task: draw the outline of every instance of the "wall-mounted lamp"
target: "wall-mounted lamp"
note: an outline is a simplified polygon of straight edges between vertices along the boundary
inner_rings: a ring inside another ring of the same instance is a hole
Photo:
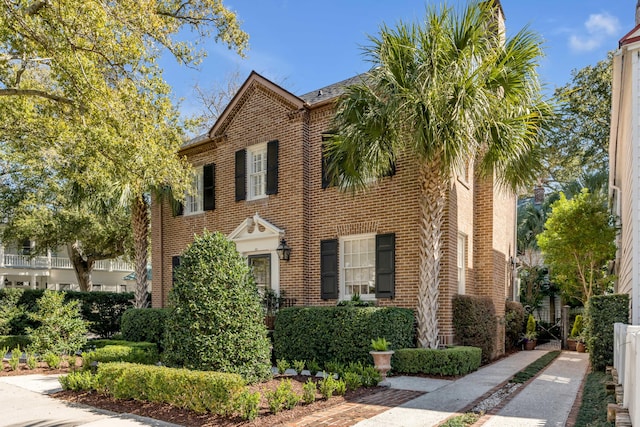
[[[289,261],[290,257],[291,249],[287,244],[285,239],[283,238],[282,238],[279,245],[276,250],[278,254],[278,256],[280,260]]]

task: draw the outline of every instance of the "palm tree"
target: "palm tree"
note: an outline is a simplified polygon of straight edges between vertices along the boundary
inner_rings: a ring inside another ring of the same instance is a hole
[[[537,61],[541,54],[539,37],[525,28],[506,41],[500,19],[498,1],[473,3],[458,12],[446,6],[428,9],[423,24],[400,23],[394,28],[382,26],[378,37],[370,37],[371,46],[363,48],[365,56],[373,65],[360,84],[345,88],[345,94],[338,102],[335,120],[336,135],[327,146],[328,172],[341,188],[364,188],[371,179],[388,173],[396,159],[402,156],[416,160],[419,173],[419,201],[421,210],[419,262],[418,321],[418,341],[421,346],[435,348],[438,344],[438,326],[437,321],[439,276],[445,201],[453,173],[474,159],[476,173],[483,178],[495,177],[496,184],[512,189],[533,181],[539,168],[539,137],[551,110],[541,97],[536,71]]]

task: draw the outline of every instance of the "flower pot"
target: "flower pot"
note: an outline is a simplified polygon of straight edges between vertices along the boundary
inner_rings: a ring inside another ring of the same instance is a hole
[[[534,350],[536,346],[537,342],[537,340],[527,340],[525,343],[525,350]]]
[[[572,351],[576,351],[577,341],[577,340],[569,338],[567,340],[567,350]]]
[[[387,372],[391,369],[390,361],[391,357],[394,353],[394,351],[391,350],[387,351],[372,351],[368,352],[372,355],[374,361],[374,365],[376,369],[380,372],[382,380],[385,380]]]
[[[581,353],[587,352],[586,351],[586,347],[585,343],[581,342],[577,342],[576,346],[576,350]]]

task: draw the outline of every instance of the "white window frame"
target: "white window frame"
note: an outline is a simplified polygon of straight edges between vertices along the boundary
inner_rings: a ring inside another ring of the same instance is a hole
[[[375,269],[376,253],[375,242],[376,234],[372,233],[368,234],[352,235],[341,237],[339,239],[339,262],[338,266],[339,270],[339,285],[340,287],[339,300],[350,300],[353,294],[347,294],[346,290],[347,286],[346,281],[346,273],[347,269],[352,267],[347,267],[345,260],[346,251],[345,250],[345,242],[367,240],[371,239],[373,244],[373,264],[369,267],[373,276],[373,283],[374,289],[372,293],[368,294],[360,294],[360,300],[376,300],[375,295]],[[352,268],[363,268],[362,266]]]
[[[457,272],[458,290],[458,294],[462,295],[466,293],[466,264],[467,238],[466,234],[462,233],[458,233],[457,240]]]
[[[190,194],[185,194],[184,215],[191,215],[203,212],[203,166],[198,166],[193,168],[193,180],[192,184],[193,192]]]
[[[246,182],[247,188],[247,200],[254,200],[269,197],[266,193],[267,179],[267,170],[268,166],[267,159],[267,146],[266,142],[261,144],[257,144],[247,148],[247,164],[246,168],[247,172],[247,178]],[[257,156],[261,156],[259,160],[256,159]],[[256,185],[254,185],[254,181],[257,181]],[[259,164],[259,168],[255,167]]]

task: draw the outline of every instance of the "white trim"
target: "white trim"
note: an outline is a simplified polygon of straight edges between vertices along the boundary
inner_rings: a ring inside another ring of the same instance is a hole
[[[267,157],[267,143],[260,143],[248,147],[246,151],[247,153],[246,159],[247,163],[246,168],[247,172],[246,177],[246,185],[247,201],[262,199],[268,197],[266,193],[267,170],[268,166]],[[260,172],[252,172],[254,171],[253,167],[255,162],[254,157],[258,154],[262,156],[260,160],[261,168]],[[261,179],[261,192],[255,192],[252,180],[255,177]]]
[[[339,237],[339,257],[338,261],[339,277],[339,300],[350,300],[352,296],[351,294],[347,295],[346,292],[345,262],[344,258],[345,254],[345,241],[351,241],[369,239],[373,239],[373,248],[374,262],[372,267],[374,274],[374,287],[375,285],[375,255],[376,257],[375,241],[376,233],[365,233],[367,234],[349,235]],[[360,294],[360,300],[376,300],[375,291],[371,294]]]
[[[203,165],[193,167],[193,180],[192,185],[194,192],[193,194],[186,194],[183,213],[186,216],[198,214],[204,212],[203,201]],[[195,203],[195,209],[193,209],[194,201]]]
[[[458,294],[463,295],[466,293],[466,278],[467,258],[466,254],[467,250],[467,235],[463,233],[459,232],[457,236],[456,266],[457,276],[458,290]]]

